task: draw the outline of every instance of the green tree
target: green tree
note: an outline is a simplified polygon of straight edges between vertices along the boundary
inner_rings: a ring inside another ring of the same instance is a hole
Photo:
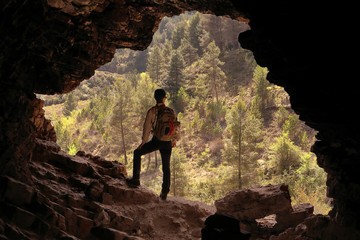
[[[102,134],[104,134],[110,117],[113,104],[110,95],[110,89],[109,87],[105,87],[89,104],[89,109],[93,117],[92,122],[92,128],[94,128],[100,132]]]
[[[268,72],[267,68],[263,68],[259,66],[257,66],[254,71],[253,75],[253,79],[255,87],[255,93],[256,95],[254,104],[255,110],[255,112],[259,111],[260,115],[259,118],[263,118],[264,116],[265,110],[270,104],[271,99],[268,87],[269,88],[270,84],[267,80],[266,77]]]
[[[171,192],[172,192],[174,196],[183,196],[185,195],[185,191],[187,184],[187,178],[185,168],[186,156],[182,149],[176,148],[173,151],[171,160],[170,165],[171,163],[170,169],[171,167]]]
[[[223,50],[224,44],[224,35],[225,35],[223,31],[224,29],[223,18],[214,16],[215,15],[204,15],[201,19],[201,23],[203,27],[207,32],[209,36],[208,38],[212,39],[221,50]]]
[[[181,40],[184,38],[185,34],[185,25],[183,24],[179,24],[175,29],[172,34],[172,49],[176,50],[180,47],[181,43]]]
[[[216,101],[219,101],[219,92],[223,86],[224,85],[224,81],[226,78],[225,74],[220,67],[225,63],[221,61],[220,61],[219,57],[220,53],[220,49],[216,46],[215,41],[212,41],[207,47],[201,60],[201,66],[202,78],[206,79],[204,82],[207,86],[210,91],[215,93]]]
[[[293,114],[288,116],[287,121],[286,119],[282,127],[283,128],[283,132],[286,132],[291,140],[297,144],[301,142],[300,141],[299,137],[301,133],[300,129],[300,122],[299,117]]]
[[[188,29],[187,28],[188,41],[193,48],[196,49],[197,53],[197,55],[201,56],[202,54],[202,49],[200,45],[201,41],[200,39],[201,37],[202,32],[200,26],[200,13],[197,12],[194,16],[190,19]]]
[[[150,107],[154,106],[155,104],[154,96],[154,92],[157,88],[157,86],[151,79],[147,73],[141,73],[140,76],[140,80],[139,80],[137,89],[135,94],[136,96],[135,103],[136,107],[136,111],[140,118],[141,123],[145,120],[146,114]]]
[[[162,66],[163,64],[161,52],[159,47],[157,46],[155,46],[151,52],[149,57],[148,59],[147,68],[147,72],[148,72],[150,77],[156,84],[160,84],[162,71]]]
[[[178,92],[184,81],[184,69],[185,65],[184,61],[182,57],[178,51],[175,51],[171,57],[170,66],[169,72],[166,81],[165,89],[170,93],[171,100],[175,100],[176,96],[177,91]]]
[[[184,38],[183,40],[182,38],[181,44],[179,49],[181,54],[182,55],[184,60],[186,64],[186,66],[189,66],[198,59],[197,49],[192,46],[186,38]]]
[[[284,107],[280,107],[276,113],[275,114],[275,120],[277,124],[278,127],[282,127],[285,122],[288,118],[290,114]]]
[[[126,78],[130,81],[132,85],[135,89],[135,91],[137,87],[137,83],[138,81],[140,76],[139,75],[138,71],[135,69],[133,69],[133,70],[126,73]]]
[[[129,80],[125,80],[119,77],[115,83],[115,105],[112,112],[111,125],[117,129],[120,129],[121,138],[125,164],[127,164],[126,143],[125,137],[124,126],[125,125],[132,107],[132,103],[133,99],[132,100],[133,93],[131,83]]]
[[[72,143],[67,146],[68,152],[67,150],[68,154],[72,155],[76,155],[76,154],[80,149],[81,148],[80,144],[77,139],[73,139]]]
[[[61,148],[62,149],[67,149],[67,148],[70,144],[71,140],[70,135],[70,133],[66,126],[64,126],[63,121],[61,121],[61,120],[57,122],[54,128],[55,128],[55,130],[57,138],[57,143]]]
[[[161,54],[163,57],[164,68],[166,69],[170,64],[170,62],[172,54],[172,45],[170,41],[168,40],[166,40],[164,46],[161,50],[162,50]]]
[[[227,129],[231,136],[231,140],[228,145],[224,152],[225,153],[225,157],[228,161],[237,163],[237,174],[238,186],[240,190],[244,185],[244,176],[252,176],[252,171],[255,167],[256,160],[255,162],[254,158],[258,157],[254,155],[257,151],[259,138],[262,132],[261,129],[261,124],[260,120],[255,117],[251,113],[247,108],[245,104],[241,99],[232,108],[229,114],[226,119],[228,124]]]
[[[189,101],[189,97],[184,88],[182,87],[181,86],[176,96],[176,100],[173,104],[176,112],[184,112],[185,108],[187,105]]]
[[[289,137],[289,133],[284,131],[281,136],[275,139],[275,143],[270,146],[270,151],[271,155],[270,160],[270,166],[274,171],[275,174],[280,175],[284,173],[285,171],[289,173],[289,172],[294,171],[300,167],[301,152],[300,148],[293,143]]]
[[[67,96],[63,106],[63,114],[66,116],[70,116],[72,111],[75,110],[78,104],[78,102],[76,98],[72,92],[67,95],[69,96]]]

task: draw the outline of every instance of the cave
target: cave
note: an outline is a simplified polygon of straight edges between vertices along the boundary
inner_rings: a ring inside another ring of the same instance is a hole
[[[1,94],[0,181],[1,216],[4,220],[15,211],[14,224],[7,228],[1,219],[0,235],[4,239],[14,239],[18,228],[29,228],[28,221],[40,232],[51,229],[51,224],[40,224],[50,216],[40,210],[46,202],[41,192],[31,191],[35,184],[31,176],[32,167],[30,163],[35,158],[46,158],[52,151],[56,151],[56,135],[52,126],[44,117],[42,102],[37,99],[34,93],[43,94],[57,94],[69,92],[78,86],[82,80],[89,78],[97,68],[111,60],[116,48],[146,49],[162,18],[194,10],[247,22],[252,29],[239,35],[240,46],[252,51],[258,64],[269,69],[268,80],[282,87],[289,93],[292,108],[307,125],[318,131],[317,141],[311,149],[317,156],[319,166],[327,172],[327,196],[333,199],[333,207],[328,219],[318,231],[332,230],[331,235],[318,233],[317,237],[303,239],[337,239],[336,235],[346,239],[359,239],[360,217],[360,183],[358,178],[360,133],[356,116],[356,90],[348,66],[340,65],[347,60],[346,52],[351,52],[352,44],[347,26],[351,25],[345,4],[314,5],[309,2],[302,3],[221,0],[205,1],[145,1],[140,3],[135,1],[85,0],[43,0],[36,2],[7,1],[1,4],[1,45],[0,64]],[[29,205],[43,216],[37,217],[22,209]],[[95,174],[78,162],[81,175]],[[98,163],[105,165],[101,160],[88,156]],[[90,189],[97,189],[100,185],[92,184]],[[17,197],[11,191],[20,191]],[[340,50],[334,50],[335,46],[341,46]],[[101,231],[95,228],[94,235]],[[79,186],[85,183],[75,182]],[[98,197],[91,193],[90,197]],[[35,197],[38,205],[34,204]]]

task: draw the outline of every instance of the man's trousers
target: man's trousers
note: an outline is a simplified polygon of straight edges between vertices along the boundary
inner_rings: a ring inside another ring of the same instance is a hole
[[[162,189],[162,193],[166,194],[169,193],[170,189],[170,175],[171,177],[170,168],[170,161],[172,149],[172,145],[171,141],[160,141],[155,137],[153,137],[151,141],[144,144],[140,149],[136,149],[134,152],[133,165],[133,179],[140,180],[141,162],[141,156],[152,152],[158,150],[160,151],[162,162],[163,180]]]

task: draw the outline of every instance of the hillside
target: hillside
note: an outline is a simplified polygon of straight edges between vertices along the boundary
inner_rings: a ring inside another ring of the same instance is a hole
[[[74,155],[80,150],[125,164],[130,174],[132,169],[132,152],[140,142],[143,120],[148,108],[154,105],[153,92],[158,87],[164,88],[169,94],[167,104],[175,109],[182,124],[182,138],[173,151],[172,160],[172,185],[171,194],[211,204],[231,190],[269,184],[288,183],[295,203],[311,202],[315,207],[315,212],[327,213],[329,207],[325,202],[325,173],[317,166],[315,156],[309,151],[316,133],[299,120],[297,115],[291,110],[288,94],[281,88],[270,84],[266,79],[267,69],[257,66],[251,53],[241,48],[234,33],[247,30],[247,25],[229,19],[195,13],[188,13],[176,17],[164,18],[147,51],[138,52],[127,49],[118,49],[113,60],[96,71],[95,75],[83,83],[71,94],[58,97],[44,96],[46,116],[51,119],[57,133],[58,143],[62,149]],[[157,192],[160,191],[162,178],[160,154],[153,153],[143,157],[142,166],[142,184]]]

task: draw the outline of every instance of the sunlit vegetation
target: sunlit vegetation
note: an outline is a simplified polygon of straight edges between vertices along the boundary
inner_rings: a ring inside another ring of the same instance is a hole
[[[56,131],[59,145],[70,154],[75,154],[79,150],[102,156],[109,160],[122,162],[127,165],[127,170],[131,175],[132,165],[132,152],[140,142],[144,118],[148,108],[154,105],[153,92],[158,87],[162,87],[169,93],[167,104],[175,109],[181,122],[182,139],[173,151],[171,163],[172,178],[171,194],[211,204],[229,191],[237,189],[269,184],[285,183],[289,185],[294,204],[308,202],[315,204],[315,212],[326,213],[330,208],[326,203],[325,173],[316,163],[316,156],[309,150],[315,139],[315,131],[306,126],[291,109],[288,95],[282,88],[269,83],[266,79],[268,70],[257,65],[250,51],[242,49],[237,40],[237,34],[248,28],[245,24],[225,18],[191,12],[170,18],[164,18],[154,36],[153,41],[147,50],[141,52],[124,49],[117,50],[112,61],[98,69],[93,77],[83,83],[72,93],[60,96],[40,96],[46,100],[46,116],[51,119]],[[161,188],[162,178],[160,153],[153,153],[143,157],[141,183],[158,192]]]

